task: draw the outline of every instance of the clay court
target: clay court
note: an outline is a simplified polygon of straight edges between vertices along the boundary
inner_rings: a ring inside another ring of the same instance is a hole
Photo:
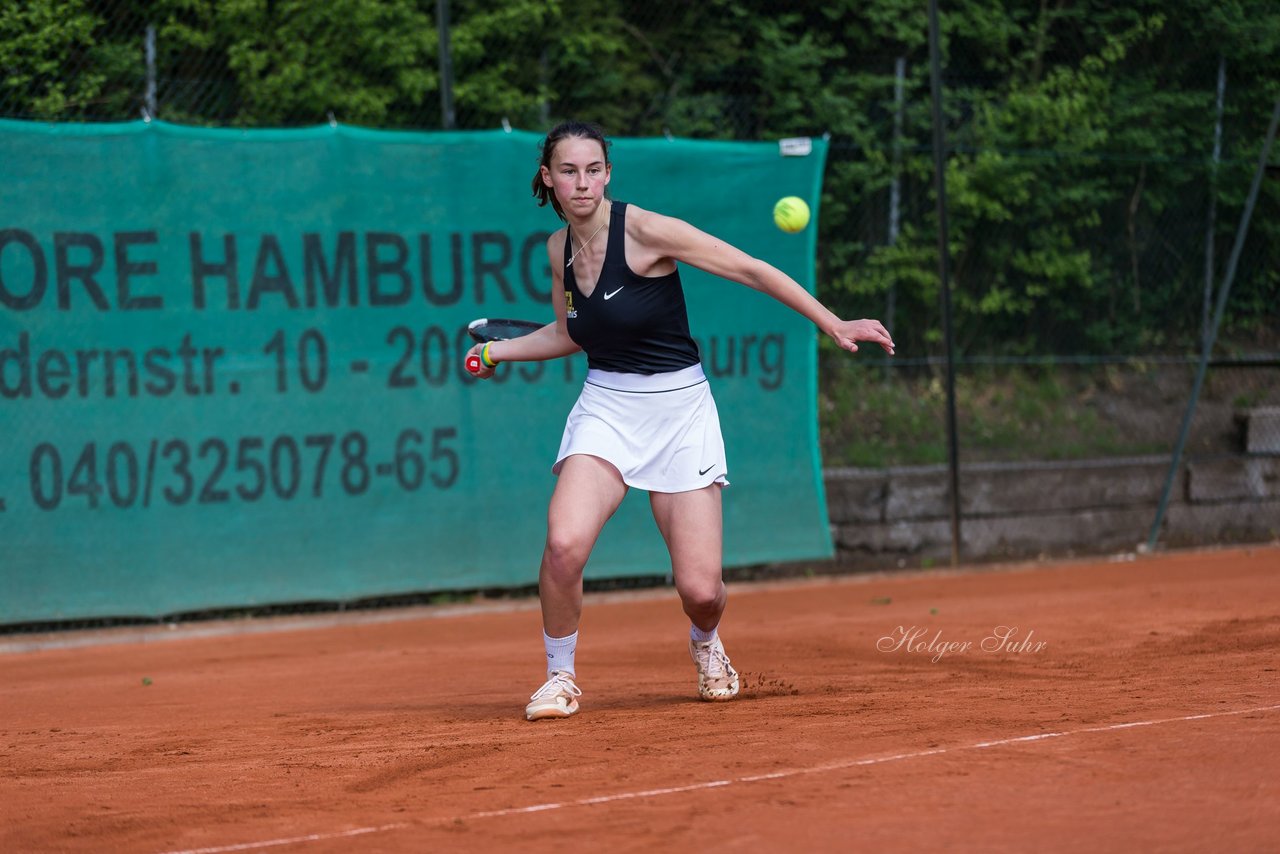
[[[578,660],[583,712],[568,721],[525,723],[522,704],[542,680],[537,602],[493,602],[472,606],[1,638],[0,848],[7,851],[362,851],[649,850],[1274,851],[1280,823],[1280,546],[1111,560],[735,585],[721,633],[745,680],[742,697],[728,705],[698,702],[678,601],[670,590],[588,596]]]

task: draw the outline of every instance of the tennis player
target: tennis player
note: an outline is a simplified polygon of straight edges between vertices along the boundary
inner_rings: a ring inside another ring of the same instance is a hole
[[[812,321],[844,350],[857,351],[857,342],[872,342],[893,354],[892,338],[878,320],[841,320],[786,274],[681,220],[609,199],[607,189],[611,179],[610,143],[597,125],[568,121],[555,127],[541,143],[541,163],[531,186],[540,206],[550,205],[566,225],[550,236],[547,245],[553,282],[555,321],[524,337],[476,345],[469,353],[481,357],[480,378],[488,379],[501,361],[549,360],[585,350],[588,360],[588,377],[567,422],[553,472],[559,476],[549,506],[547,536],[538,576],[548,677],[526,706],[527,720],[566,718],[579,711],[575,659],[586,561],[603,528],[631,487],[648,491],[653,515],[669,550],[676,589],[691,624],[689,650],[696,667],[699,697],[722,702],[737,696],[740,681],[717,631],[728,598],[722,579],[722,487],[728,486],[728,471],[717,410],[688,324],[678,262],[764,292]]]

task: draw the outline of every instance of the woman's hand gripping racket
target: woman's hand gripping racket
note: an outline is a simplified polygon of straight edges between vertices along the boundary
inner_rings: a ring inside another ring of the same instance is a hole
[[[496,341],[508,340],[526,335],[542,328],[544,324],[521,320],[481,318],[473,321],[468,325],[468,333],[472,339],[478,343],[486,344]],[[483,367],[494,367],[483,360],[484,350],[479,353],[472,353],[466,357],[465,366],[470,373],[479,374]]]

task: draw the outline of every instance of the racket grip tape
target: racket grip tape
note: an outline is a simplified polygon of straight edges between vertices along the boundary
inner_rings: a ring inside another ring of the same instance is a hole
[[[486,342],[478,354],[474,354],[470,355],[466,358],[465,365],[468,371],[474,374],[478,374],[482,366],[493,368],[499,363],[489,356],[490,342]]]

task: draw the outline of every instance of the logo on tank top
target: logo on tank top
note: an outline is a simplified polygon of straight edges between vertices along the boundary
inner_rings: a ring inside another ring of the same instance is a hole
[[[577,313],[573,304],[573,296],[571,290],[565,290],[566,318],[577,318]]]

